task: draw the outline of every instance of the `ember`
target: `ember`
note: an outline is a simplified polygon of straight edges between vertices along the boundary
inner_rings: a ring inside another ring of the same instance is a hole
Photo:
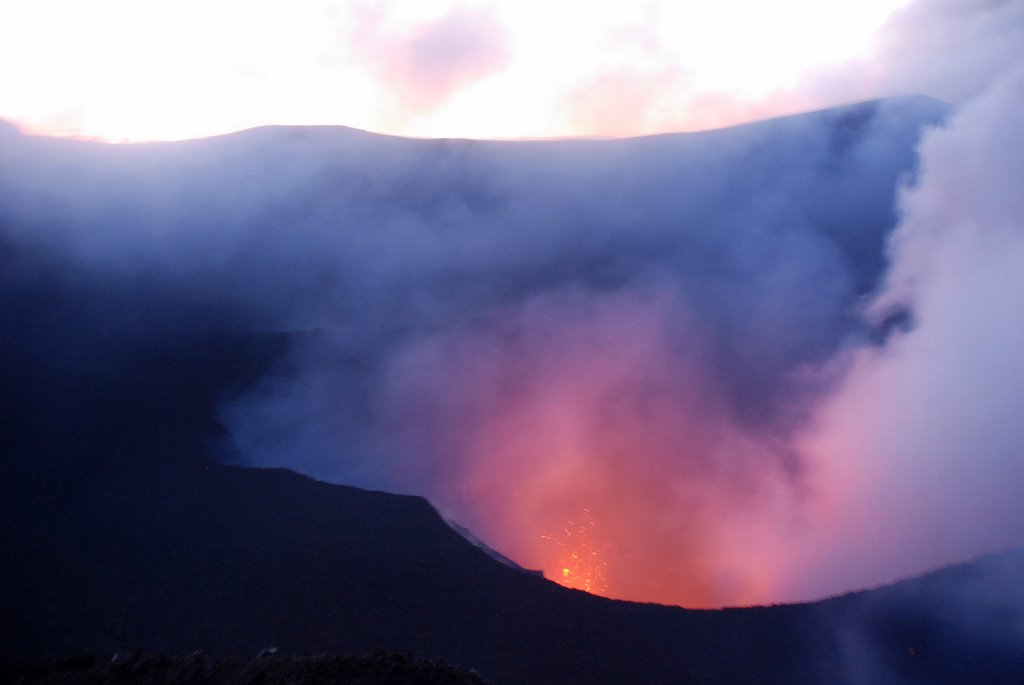
[[[558,560],[554,567],[562,569],[560,574],[545,573],[548,578],[565,586],[596,594],[605,594],[608,590],[606,576],[607,562],[603,556],[611,545],[600,542],[597,526],[589,509],[583,509],[580,522],[570,520],[558,534],[540,536],[551,545],[551,557]]]

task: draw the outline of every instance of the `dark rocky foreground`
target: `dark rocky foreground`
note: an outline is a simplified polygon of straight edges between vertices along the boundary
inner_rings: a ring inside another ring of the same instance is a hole
[[[269,654],[246,660],[212,659],[200,653],[182,657],[172,657],[137,652],[127,654],[121,653],[99,660],[93,655],[82,655],[51,663],[10,667],[4,675],[13,685],[283,685],[475,685],[487,685],[487,681],[475,672],[458,669],[442,663],[425,661],[402,655],[382,654],[353,657],[327,656],[290,656]]]

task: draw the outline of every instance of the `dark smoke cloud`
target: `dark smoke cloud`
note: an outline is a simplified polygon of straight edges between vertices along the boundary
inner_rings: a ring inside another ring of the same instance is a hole
[[[947,108],[928,99],[903,99],[784,119],[719,132],[615,141],[516,143],[399,140],[342,129],[264,129],[190,143],[119,146],[54,141],[1,132],[0,191],[5,312],[20,310],[33,334],[15,334],[16,359],[32,357],[43,338],[55,349],[84,349],[64,363],[88,368],[113,339],[121,346],[160,344],[212,332],[290,332],[290,350],[274,372],[222,411],[232,437],[228,458],[258,466],[283,465],[337,482],[423,494],[519,562],[561,565],[557,528],[584,519],[600,523],[597,542],[613,562],[592,581],[621,596],[706,604],[770,599],[777,585],[764,512],[796,517],[791,505],[802,497],[807,467],[791,440],[833,379],[828,362],[850,345],[873,343],[879,336],[858,314],[857,304],[875,289],[884,270],[883,241],[896,222],[895,188],[915,173],[915,147],[923,125],[940,123]],[[68,302],[80,301],[37,321],[28,301]],[[761,555],[757,577],[750,575],[750,554]]]

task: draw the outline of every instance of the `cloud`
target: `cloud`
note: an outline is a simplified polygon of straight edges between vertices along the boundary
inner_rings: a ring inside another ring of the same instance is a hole
[[[456,95],[460,90],[494,74],[508,66],[512,58],[509,35],[493,13],[480,9],[457,6],[436,17],[414,23],[410,26],[395,26],[389,5],[359,6],[351,38],[356,47],[356,58],[376,73],[382,85],[397,98],[399,108],[418,112],[435,108]]]
[[[1024,43],[1024,6],[1014,0],[913,0],[894,12],[875,32],[872,43],[860,52],[820,64],[807,64],[792,73],[791,85],[779,77],[783,70],[766,71],[757,87],[728,89],[708,83],[706,73],[712,69],[685,62],[659,24],[668,20],[664,17],[614,33],[607,46],[611,54],[594,73],[580,74],[558,102],[571,130],[616,135],[636,135],[672,130],[702,130],[801,111],[890,96],[925,95],[956,104],[968,101],[1012,69],[1019,60],[1019,45]],[[735,45],[732,49],[749,54],[752,48]],[[748,61],[745,66],[754,74],[758,67]],[[730,33],[724,40],[737,40]]]
[[[823,70],[806,78],[798,90],[828,102],[903,94],[925,94],[953,103],[964,103],[980,93],[1019,63],[1019,46],[1024,40],[1024,5],[1016,0],[914,0],[893,15],[876,37],[875,48],[870,56],[838,67]]]

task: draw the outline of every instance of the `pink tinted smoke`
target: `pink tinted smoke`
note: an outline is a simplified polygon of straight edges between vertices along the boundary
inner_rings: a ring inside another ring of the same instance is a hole
[[[619,598],[701,606],[755,601],[766,591],[772,568],[763,564],[741,568],[748,560],[728,547],[750,527],[740,515],[765,499],[765,482],[774,479],[778,461],[745,433],[729,413],[707,361],[702,332],[686,314],[684,305],[668,290],[656,289],[600,297],[575,292],[536,300],[505,314],[498,327],[442,335],[409,350],[393,375],[393,392],[410,413],[431,406],[429,417],[414,419],[413,439],[426,449],[455,455],[444,475],[452,485],[440,488],[439,505],[495,547],[527,567],[543,569],[547,577],[571,586]]]

